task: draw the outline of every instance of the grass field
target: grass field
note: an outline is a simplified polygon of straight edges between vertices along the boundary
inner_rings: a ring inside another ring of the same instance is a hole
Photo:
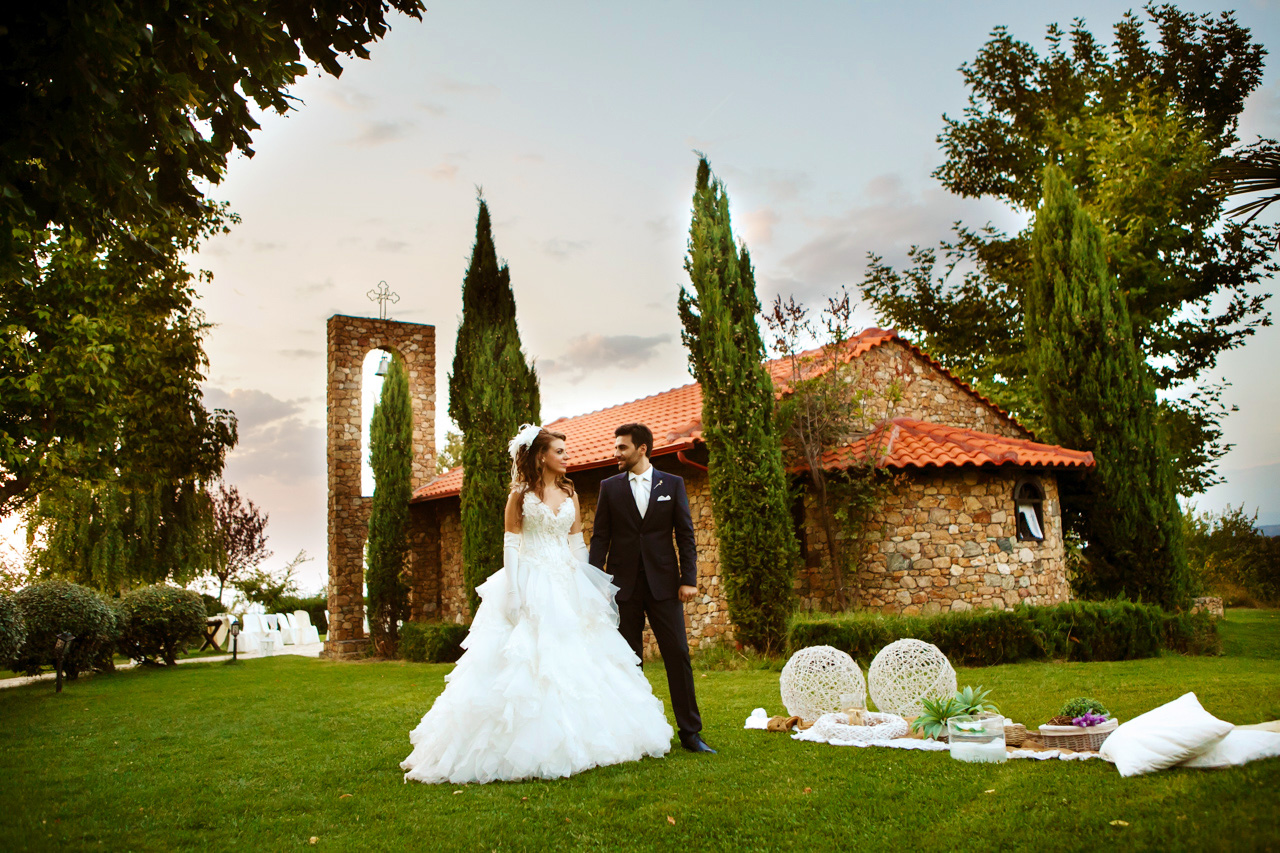
[[[131,671],[74,682],[59,696],[48,682],[0,692],[0,770],[6,781],[0,799],[0,850],[250,850],[310,848],[330,850],[899,850],[984,849],[1097,850],[1101,848],[1262,850],[1280,848],[1280,758],[1226,771],[1173,771],[1125,780],[1106,762],[1011,761],[1003,765],[967,765],[944,754],[822,746],[740,728],[753,707],[780,710],[776,671],[701,671],[697,680],[708,740],[721,751],[718,756],[692,756],[677,748],[669,757],[591,771],[567,780],[463,786],[404,785],[397,764],[409,751],[407,734],[442,688],[449,665],[389,663],[340,664],[283,655],[239,664],[191,664],[166,670]],[[1031,725],[1045,720],[1068,697],[1091,694],[1124,720],[1192,689],[1212,713],[1239,724],[1280,718],[1280,612],[1235,610],[1223,625],[1228,655],[1218,658],[1165,657],[1124,663],[1018,664],[960,671],[960,682],[986,685],[1005,713]],[[645,668],[659,696],[667,698],[661,666]]]

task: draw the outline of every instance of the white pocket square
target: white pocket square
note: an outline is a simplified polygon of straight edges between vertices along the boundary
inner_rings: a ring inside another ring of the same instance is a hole
[[[671,500],[671,495],[661,495],[656,498],[656,501],[660,502],[663,501],[667,501]]]

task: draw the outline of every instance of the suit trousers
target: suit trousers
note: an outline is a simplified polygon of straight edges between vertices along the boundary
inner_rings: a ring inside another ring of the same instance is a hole
[[[683,606],[678,597],[665,600],[656,600],[651,597],[643,561],[638,569],[634,588],[629,601],[619,602],[619,630],[637,656],[643,660],[643,632],[646,615],[663,659],[667,677],[672,706],[678,729],[682,735],[701,732],[702,723],[696,699],[684,615]]]

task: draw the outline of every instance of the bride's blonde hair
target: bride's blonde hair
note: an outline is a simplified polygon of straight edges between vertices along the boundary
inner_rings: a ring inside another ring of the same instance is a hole
[[[517,515],[523,522],[523,494],[532,492],[539,500],[543,500],[543,467],[542,456],[554,440],[565,440],[566,436],[543,427],[529,445],[518,448],[513,461],[511,490],[522,497],[517,504]],[[572,497],[575,493],[573,482],[563,475],[558,475],[554,484]]]

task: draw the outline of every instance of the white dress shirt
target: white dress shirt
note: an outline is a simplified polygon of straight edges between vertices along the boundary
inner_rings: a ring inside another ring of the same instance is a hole
[[[652,488],[653,467],[650,465],[642,474],[630,473],[629,478],[631,488],[639,514],[643,519],[646,514]]]

